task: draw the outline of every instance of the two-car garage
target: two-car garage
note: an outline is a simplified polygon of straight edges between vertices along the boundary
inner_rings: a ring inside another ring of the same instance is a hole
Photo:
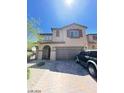
[[[76,55],[81,51],[81,47],[56,47],[56,60],[73,60],[75,56]]]

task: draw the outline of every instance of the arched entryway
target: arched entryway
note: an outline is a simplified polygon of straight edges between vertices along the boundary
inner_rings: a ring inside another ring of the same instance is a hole
[[[42,51],[43,55],[42,53],[42,59],[44,59],[49,60],[50,58],[50,54],[51,50],[50,46],[47,45],[43,47],[43,53]]]

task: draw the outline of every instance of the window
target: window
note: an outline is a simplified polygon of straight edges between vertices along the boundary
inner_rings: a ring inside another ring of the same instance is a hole
[[[83,34],[81,29],[71,29],[67,30],[67,37],[72,38],[78,38],[83,37]]]
[[[79,31],[72,30],[71,32],[70,30],[70,36],[71,38],[75,38],[79,37]]]
[[[59,31],[56,31],[56,37],[59,37]]]

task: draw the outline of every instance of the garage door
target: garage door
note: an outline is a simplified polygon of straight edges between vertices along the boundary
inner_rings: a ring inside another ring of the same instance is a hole
[[[73,60],[75,56],[76,55],[81,51],[81,47],[60,47],[62,48],[58,47],[56,49],[56,59],[59,60]]]

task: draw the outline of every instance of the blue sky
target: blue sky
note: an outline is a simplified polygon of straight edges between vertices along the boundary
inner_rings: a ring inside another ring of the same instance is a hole
[[[51,27],[60,27],[73,23],[77,23],[88,26],[87,33],[96,33],[97,29],[97,0],[27,0],[27,13],[28,17],[32,17],[36,19],[37,20],[39,20],[40,24],[40,31],[43,33],[47,33],[51,32]]]

